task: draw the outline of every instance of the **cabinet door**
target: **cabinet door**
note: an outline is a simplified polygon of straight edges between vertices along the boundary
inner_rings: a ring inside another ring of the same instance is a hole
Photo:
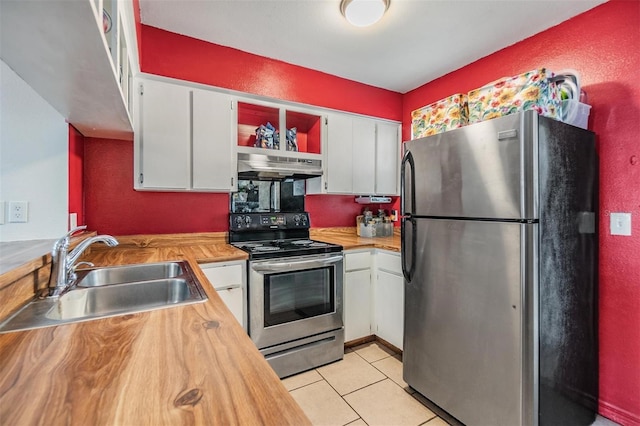
[[[207,278],[216,290],[221,298],[242,326],[246,329],[245,311],[246,303],[244,297],[246,271],[244,262],[229,262],[231,263],[214,264],[216,263],[206,264],[201,264],[200,267]]]
[[[350,272],[345,273],[344,300],[345,341],[349,341],[371,335],[371,312],[370,314],[371,303],[370,269]]]
[[[327,163],[327,176],[326,181],[327,185],[326,190],[331,193],[352,193],[352,165],[353,155],[352,148],[353,122],[351,116],[344,114],[331,114],[328,116]]]
[[[400,349],[403,349],[404,317],[404,278],[401,276],[378,270],[375,291],[375,334]]]
[[[232,153],[231,128],[232,113],[231,108],[231,98],[227,95],[205,90],[193,89],[192,121],[193,125],[192,152],[192,189],[229,191],[232,186],[232,179],[234,175],[235,163]]]
[[[352,149],[353,161],[351,169],[352,170],[353,194],[373,194],[375,190],[376,164],[376,124],[375,120],[363,118],[353,118],[353,145]]]
[[[398,183],[400,158],[399,157],[400,146],[399,133],[399,125],[394,123],[377,122],[377,129],[376,151],[375,162],[375,193],[381,195],[399,195]]]
[[[140,171],[142,176],[138,177],[140,185],[145,188],[188,189],[190,185],[190,92],[188,88],[172,84],[146,80],[143,84],[140,102]]]
[[[240,287],[233,288],[229,288],[217,290],[217,292],[220,297],[241,325],[244,326],[243,303],[243,289]]]

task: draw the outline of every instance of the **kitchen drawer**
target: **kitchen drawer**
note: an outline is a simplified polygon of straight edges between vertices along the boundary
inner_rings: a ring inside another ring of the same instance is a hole
[[[349,271],[365,269],[370,269],[371,265],[371,255],[370,251],[362,252],[351,253],[347,251],[345,254],[345,271]]]
[[[401,258],[399,253],[395,253],[381,250],[377,252],[377,256],[376,260],[378,269],[382,270],[398,275],[402,275]]]
[[[243,282],[243,276],[244,274],[243,265],[239,264],[226,265],[205,264],[200,265],[202,270],[215,289],[223,288],[236,285],[241,286]]]
[[[238,321],[244,328],[244,297],[242,288],[228,288],[220,290],[217,290],[217,292],[220,297]]]

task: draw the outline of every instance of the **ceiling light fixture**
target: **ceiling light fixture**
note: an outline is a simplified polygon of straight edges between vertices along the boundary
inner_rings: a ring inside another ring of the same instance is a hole
[[[390,0],[341,0],[340,7],[341,12],[345,17],[348,22],[355,26],[362,27],[371,25],[379,21],[383,16],[389,6]]]

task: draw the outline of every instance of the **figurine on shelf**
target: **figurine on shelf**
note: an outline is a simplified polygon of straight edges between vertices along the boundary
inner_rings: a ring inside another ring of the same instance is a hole
[[[256,130],[256,138],[255,147],[258,147],[268,149],[279,149],[279,134],[277,130],[270,122],[267,122],[266,125],[260,125]]]
[[[298,150],[297,139],[297,129],[298,128],[294,127],[290,129],[287,129],[286,133],[287,151],[293,151],[297,152]]]

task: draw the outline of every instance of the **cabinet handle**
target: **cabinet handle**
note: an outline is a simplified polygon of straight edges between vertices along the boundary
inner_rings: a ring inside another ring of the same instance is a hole
[[[141,184],[143,184],[143,173],[140,173],[139,178],[140,185]]]

